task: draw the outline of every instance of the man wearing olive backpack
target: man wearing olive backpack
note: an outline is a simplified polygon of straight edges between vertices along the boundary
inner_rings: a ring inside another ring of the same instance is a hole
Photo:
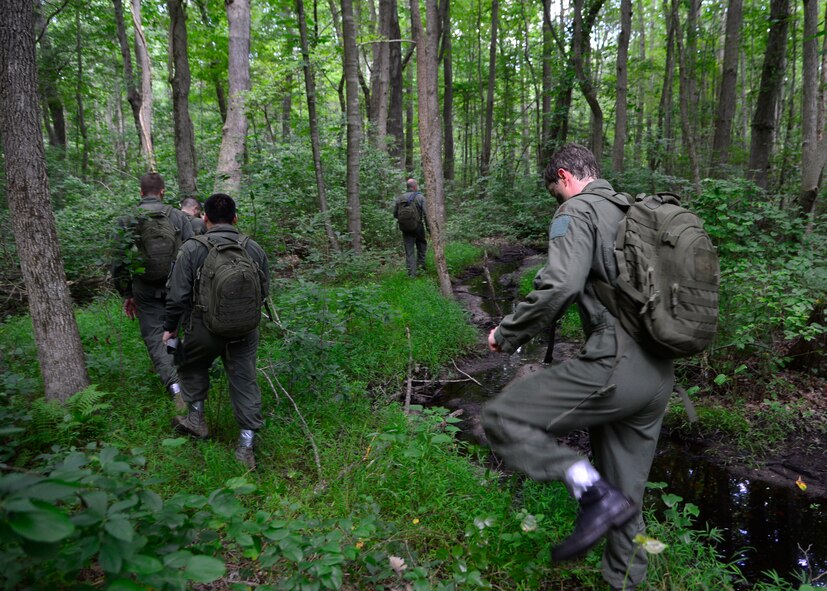
[[[406,256],[406,263],[409,277],[415,277],[418,268],[424,269],[427,245],[425,233],[427,225],[424,196],[418,189],[418,182],[411,177],[407,182],[407,192],[397,197],[394,206],[393,214],[403,235],[403,240]]]
[[[184,327],[183,336],[175,354],[184,400],[188,405],[189,413],[173,418],[173,428],[178,432],[199,439],[205,439],[210,435],[203,408],[210,388],[209,369],[215,359],[221,357],[228,379],[231,403],[240,432],[235,458],[251,470],[256,466],[253,445],[256,431],[262,426],[261,393],[256,380],[256,357],[259,339],[258,327],[262,305],[269,293],[269,269],[266,255],[257,243],[237,230],[236,204],[227,194],[215,193],[204,204],[206,234],[194,237],[182,245],[169,279],[163,340],[168,344],[178,337],[180,325]]]

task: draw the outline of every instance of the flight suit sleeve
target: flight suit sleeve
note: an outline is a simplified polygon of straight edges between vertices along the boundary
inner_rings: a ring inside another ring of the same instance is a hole
[[[191,305],[192,295],[196,272],[193,262],[193,250],[199,246],[195,241],[184,243],[179,251],[169,277],[167,285],[166,312],[163,330],[173,332],[177,330],[184,315]]]
[[[588,217],[572,208],[561,207],[550,226],[549,235],[548,262],[538,273],[534,281],[534,289],[523,302],[519,303],[512,314],[504,318],[495,332],[494,337],[502,351],[511,353],[533,337],[551,326],[582,293],[590,270],[595,240],[594,229]]]
[[[424,196],[422,193],[418,193],[416,197],[416,201],[420,211],[422,222],[426,228],[428,228],[427,211]]]
[[[270,279],[268,258],[262,249],[260,249],[260,259],[258,263],[260,272],[261,288],[262,299],[269,297],[269,289]]]

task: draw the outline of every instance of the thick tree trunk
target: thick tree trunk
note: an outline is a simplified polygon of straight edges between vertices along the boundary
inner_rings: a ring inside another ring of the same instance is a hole
[[[492,0],[491,9],[491,34],[489,50],[489,63],[487,91],[483,142],[480,161],[480,172],[483,177],[487,176],[489,173],[492,145],[493,117],[494,101],[494,92],[496,84],[496,68],[497,38],[499,18],[499,0]]]
[[[405,74],[405,94],[404,98],[405,104],[405,159],[404,163],[406,170],[412,173],[415,168],[414,153],[414,92],[412,68],[408,68]]]
[[[189,111],[189,96],[191,80],[188,56],[188,41],[184,0],[166,0],[170,19],[170,49],[169,80],[172,90],[175,148],[180,198],[197,196],[197,169],[194,130]]]
[[[342,10],[343,33],[344,49],[344,66],[347,106],[347,156],[346,187],[348,199],[347,206],[348,229],[350,234],[351,247],[355,254],[361,254],[361,219],[359,185],[359,175],[361,140],[362,136],[361,115],[359,105],[358,54],[356,39],[356,24],[354,18],[352,0],[341,0]]]
[[[731,143],[733,119],[735,115],[737,90],[738,58],[740,50],[740,31],[742,24],[743,0],[729,0],[727,12],[725,41],[723,62],[717,113],[715,122],[710,171],[716,176],[724,175],[726,167],[729,161],[729,154]]]
[[[413,33],[417,48],[417,69],[420,149],[426,184],[426,203],[428,223],[440,290],[445,298],[454,298],[445,256],[445,216],[444,193],[441,153],[442,145],[439,120],[438,79],[438,13],[437,0],[426,0],[426,17],[429,24],[427,31],[423,30],[418,0],[411,0],[410,4]]]
[[[824,163],[824,156],[819,146],[817,125],[819,68],[818,49],[818,0],[804,0],[804,22],[802,68],[802,108],[801,113],[802,143],[801,190],[796,203],[801,217],[810,217],[818,195]]]
[[[764,189],[768,189],[771,158],[777,120],[777,112],[784,76],[788,28],[790,15],[790,0],[772,0],[770,11],[770,26],[762,69],[760,85],[751,127],[750,151],[748,169],[748,173],[754,182]]]
[[[309,50],[309,44],[306,19],[303,0],[296,0],[296,8],[299,27],[303,69],[308,109],[308,114],[315,174],[321,214],[324,221],[325,230],[331,249],[338,254],[341,249],[331,222],[321,159],[320,138],[316,109],[315,73],[311,66]]]
[[[621,0],[621,17],[620,22],[621,28],[618,39],[618,49],[616,63],[617,80],[616,85],[615,120],[615,131],[612,156],[613,169],[616,174],[623,173],[625,147],[627,140],[627,112],[628,90],[628,49],[631,32],[632,16],[632,5],[631,0]]]
[[[89,384],[80,337],[65,276],[50,199],[38,105],[33,6],[31,0],[0,0],[0,97],[0,134],[2,138],[6,177],[6,193],[19,260],[27,291],[30,311],[46,398],[64,401]]]
[[[152,80],[151,67],[146,39],[143,31],[141,11],[141,0],[132,0],[132,19],[135,36],[135,50],[136,58],[141,74],[141,80],[140,107],[138,113],[139,130],[142,141],[142,152],[146,161],[147,167],[150,171],[156,171],[156,166],[152,135]]]
[[[232,0],[225,3],[229,27],[228,62],[229,102],[226,119],[222,132],[222,141],[219,154],[215,184],[215,191],[226,193],[237,199],[241,192],[242,164],[245,152],[248,123],[245,102],[245,93],[251,89],[249,65],[251,15],[250,0]]]
[[[379,0],[378,27],[378,40],[373,43],[373,63],[371,71],[371,93],[370,97],[371,134],[374,146],[381,151],[387,151],[386,137],[387,133],[389,84],[390,80],[390,49],[389,44],[391,25],[391,0]]]
[[[399,22],[397,0],[390,0],[390,30],[389,57],[389,87],[390,85],[387,132],[390,137],[388,151],[390,156],[398,165],[401,171],[405,171],[404,131],[403,110],[403,87],[404,89],[402,58],[401,33]]]
[[[450,0],[442,0],[440,8],[441,12],[442,34],[443,88],[443,112],[444,160],[443,170],[445,180],[453,180],[455,175],[455,152],[453,118],[453,74],[452,51],[452,31],[450,19]]]

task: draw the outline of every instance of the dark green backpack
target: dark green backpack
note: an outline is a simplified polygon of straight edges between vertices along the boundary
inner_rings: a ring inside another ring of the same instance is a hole
[[[599,299],[621,322],[624,328],[651,353],[661,358],[678,358],[694,355],[704,350],[713,340],[716,333],[718,310],[719,267],[717,253],[699,217],[681,206],[678,196],[670,193],[651,195],[626,196],[630,203],[625,216],[620,222],[614,250],[619,273],[614,286],[604,282],[595,282],[595,290]]]
[[[421,221],[421,217],[419,209],[415,201],[415,197],[420,193],[416,192],[410,195],[407,199],[400,200],[397,206],[397,218],[400,229],[406,232],[415,232],[420,227]]]
[[[161,285],[165,283],[181,243],[181,232],[175,227],[170,218],[172,208],[168,205],[158,210],[148,210],[142,209],[138,215],[136,230],[137,245],[140,253],[143,270],[139,276],[146,282],[155,285]]]
[[[201,235],[192,237],[209,249],[206,259],[196,274],[194,298],[196,309],[201,310],[205,326],[214,334],[228,338],[241,338],[258,327],[261,316],[262,299],[259,268],[247,252],[246,245],[250,238],[244,237],[239,240]]]

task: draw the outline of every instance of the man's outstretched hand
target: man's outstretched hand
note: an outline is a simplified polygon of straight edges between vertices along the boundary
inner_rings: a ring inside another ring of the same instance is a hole
[[[123,310],[126,316],[131,320],[132,320],[138,317],[138,309],[133,297],[129,297],[124,300],[123,305]]]

